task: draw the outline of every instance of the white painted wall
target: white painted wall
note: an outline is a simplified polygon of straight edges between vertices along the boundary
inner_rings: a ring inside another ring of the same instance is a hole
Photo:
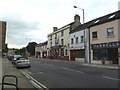
[[[81,42],[81,36],[84,36],[84,30],[80,30],[82,31],[75,32],[71,34],[70,35],[70,49],[80,49],[84,49],[84,42],[85,41]],[[72,37],[74,39],[74,43],[72,45],[71,42]],[[76,37],[78,37],[78,44],[76,44]],[[73,47],[74,48],[72,48],[72,47]]]

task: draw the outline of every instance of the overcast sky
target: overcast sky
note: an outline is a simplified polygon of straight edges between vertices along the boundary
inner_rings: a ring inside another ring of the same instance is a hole
[[[33,41],[39,43],[43,42],[47,40],[47,35],[52,32],[53,32],[53,27],[57,27],[59,28],[70,23],[74,21],[74,16],[75,14],[79,14],[81,17],[81,24],[82,22],[82,10],[75,8],[72,7],[75,5],[85,10],[85,22],[86,22],[104,15],[114,12],[118,10],[118,1],[120,1],[120,0],[0,0],[0,21],[7,21],[6,43],[8,43],[8,47],[11,48],[21,48],[27,46],[28,42]]]

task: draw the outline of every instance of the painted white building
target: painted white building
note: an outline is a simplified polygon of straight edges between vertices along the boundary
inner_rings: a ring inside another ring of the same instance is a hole
[[[70,34],[70,60],[77,60],[83,62],[84,62],[84,30],[81,30]]]
[[[80,25],[76,28],[70,32],[70,59],[73,60],[79,61],[82,62],[89,63],[89,57],[90,59],[89,52],[90,48],[89,50],[90,46],[89,48],[90,44],[89,46],[89,31],[88,26],[92,24],[91,23],[94,21],[90,21],[88,22],[87,22],[83,24]]]
[[[70,40],[69,32],[74,29],[78,26],[80,25],[80,16],[79,15],[75,15],[74,18],[74,22],[71,23],[64,26],[60,28],[55,27],[53,28],[53,32],[49,34],[48,35],[48,41],[47,54],[49,58],[53,59],[68,60],[69,60],[69,44],[70,46],[69,41],[70,41],[69,38]]]

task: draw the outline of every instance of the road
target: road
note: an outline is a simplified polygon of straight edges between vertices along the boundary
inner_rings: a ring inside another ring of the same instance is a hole
[[[49,88],[118,88],[118,70],[108,69],[96,67],[86,66],[85,66],[78,63],[80,62],[76,63],[73,61],[64,61],[56,60],[36,59],[32,59],[31,62],[31,68],[27,68],[23,70],[26,72],[35,79],[39,82],[43,84],[45,86]]]

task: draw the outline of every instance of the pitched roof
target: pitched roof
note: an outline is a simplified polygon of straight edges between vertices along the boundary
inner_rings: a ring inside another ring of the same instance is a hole
[[[120,10],[117,11],[104,16],[97,18],[85,23],[80,25],[76,28],[74,30],[70,31],[70,34],[81,30],[85,29],[89,27],[95,26],[101,24],[115,20],[120,19]]]

